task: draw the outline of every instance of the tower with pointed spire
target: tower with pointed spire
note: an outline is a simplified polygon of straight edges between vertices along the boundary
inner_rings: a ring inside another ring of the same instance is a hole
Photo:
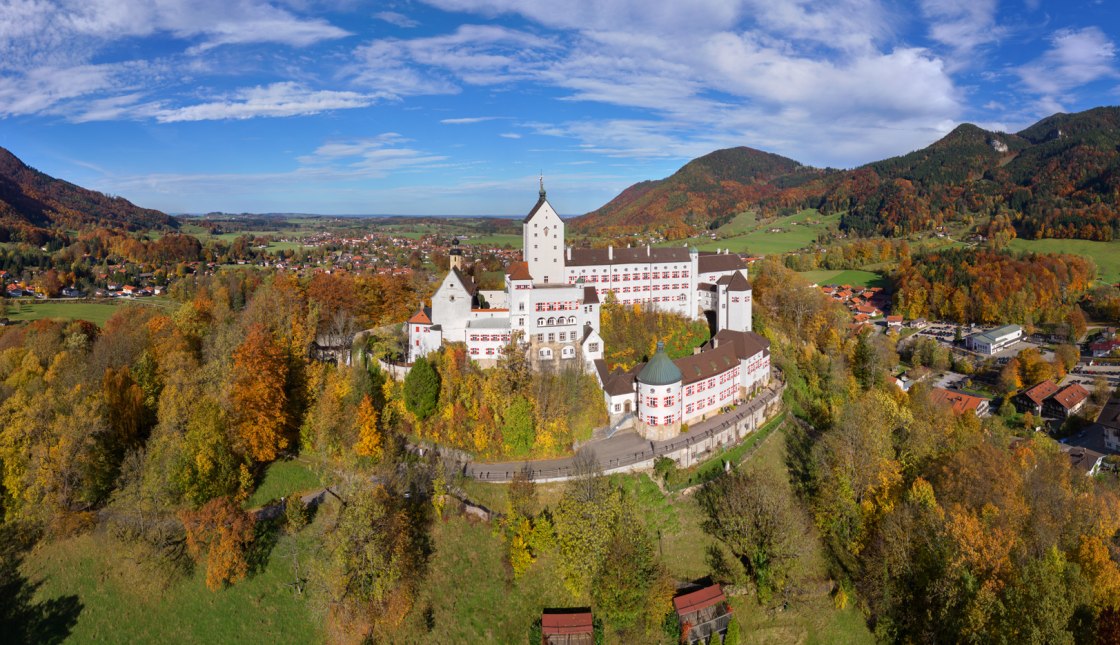
[[[528,271],[536,284],[567,284],[564,258],[565,248],[565,228],[562,220],[547,200],[542,174],[540,178],[539,198],[536,204],[523,221],[523,259],[528,265]]]

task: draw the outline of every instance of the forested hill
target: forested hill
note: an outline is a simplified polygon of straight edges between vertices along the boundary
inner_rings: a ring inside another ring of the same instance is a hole
[[[0,241],[14,240],[40,244],[51,238],[58,229],[74,229],[89,225],[105,226],[131,230],[177,227],[177,222],[169,216],[159,211],[139,207],[120,197],[113,197],[51,177],[28,166],[6,149],[0,147]]]
[[[822,171],[806,167],[788,158],[746,147],[738,147],[716,151],[687,163],[669,178],[638,183],[628,188],[604,206],[573,221],[575,228],[602,235],[623,234],[635,231],[657,230],[670,238],[686,237],[696,230],[719,224],[738,212],[776,195],[795,180],[808,181],[823,175]]]
[[[740,155],[762,156],[767,154],[744,148],[720,151],[695,160],[667,180],[637,184],[601,209],[576,220],[576,228],[613,233],[655,231],[678,238],[681,223],[698,229],[717,226],[741,210],[754,209],[764,216],[785,208],[818,208],[824,213],[843,213],[842,228],[860,234],[900,235],[929,229],[951,221],[984,221],[999,214],[1022,238],[1053,237],[1110,240],[1120,238],[1120,107],[1102,107],[1075,114],[1056,114],[1015,134],[997,133],[965,123],[927,148],[846,171],[819,171],[771,154],[766,157],[783,160],[760,171],[738,173]],[[710,181],[685,181],[698,174],[689,168],[698,163]]]

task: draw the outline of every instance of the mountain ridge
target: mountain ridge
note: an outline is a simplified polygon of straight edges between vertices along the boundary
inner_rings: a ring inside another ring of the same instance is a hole
[[[178,228],[178,221],[161,211],[139,207],[126,199],[107,195],[46,174],[26,164],[10,151],[0,146],[0,241],[22,241],[38,245],[63,234],[64,229],[93,225],[130,230],[143,230],[157,228]]]
[[[573,219],[573,229],[588,233],[615,236],[650,233],[670,239],[689,237],[706,228],[717,228],[743,210],[755,210],[767,216],[789,209],[816,208],[825,214],[842,213],[841,228],[856,234],[901,235],[934,228],[950,221],[978,217],[1004,216],[1020,237],[1059,237],[1103,240],[1120,239],[1120,107],[1105,106],[1077,113],[1051,115],[1016,133],[989,131],[973,124],[963,123],[927,147],[848,170],[819,169],[774,154],[745,147],[718,150],[691,161],[669,177],[633,184],[601,208]]]

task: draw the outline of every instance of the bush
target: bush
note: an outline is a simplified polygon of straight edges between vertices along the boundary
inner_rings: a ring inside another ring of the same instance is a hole
[[[677,466],[676,462],[670,458],[662,456],[657,458],[654,463],[654,473],[667,485],[675,473]]]

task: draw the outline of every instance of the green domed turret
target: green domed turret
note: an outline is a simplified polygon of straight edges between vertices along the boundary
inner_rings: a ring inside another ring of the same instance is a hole
[[[640,383],[658,386],[680,383],[683,377],[681,372],[664,351],[664,342],[658,342],[655,354],[642,370],[638,373],[637,379]]]

